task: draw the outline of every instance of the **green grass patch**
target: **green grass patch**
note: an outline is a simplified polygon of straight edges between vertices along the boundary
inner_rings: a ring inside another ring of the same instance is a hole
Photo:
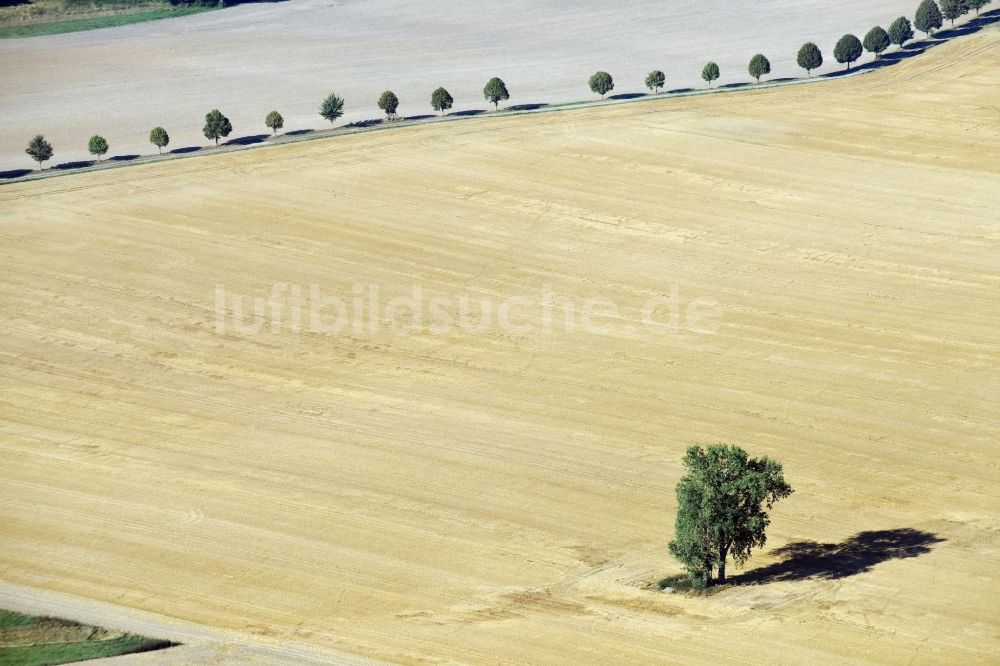
[[[172,646],[169,641],[147,638],[139,636],[127,636],[109,640],[0,648],[0,665],[9,666],[48,666],[92,659],[111,657],[127,654],[156,650]]]
[[[0,38],[21,38],[65,33],[117,26],[194,14],[212,10],[218,7],[192,6],[146,10],[92,17],[15,25],[0,26]]]
[[[2,609],[0,609],[0,631],[17,627],[28,626],[35,624],[36,618],[32,616]]]
[[[23,614],[0,609],[0,666],[47,666],[156,650],[170,647],[175,644],[169,641],[108,630],[67,620]]]
[[[657,582],[656,586],[661,592],[669,587],[676,593],[680,593],[695,596],[704,596],[711,595],[722,590],[726,589],[729,585],[714,585],[707,588],[695,582],[686,574],[679,574],[664,578]]]

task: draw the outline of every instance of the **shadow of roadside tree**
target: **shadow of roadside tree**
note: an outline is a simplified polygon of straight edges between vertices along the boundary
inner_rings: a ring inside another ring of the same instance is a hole
[[[889,560],[910,558],[931,552],[931,546],[946,540],[932,533],[911,528],[860,532],[840,543],[820,543],[813,541],[792,542],[771,552],[775,555],[783,557],[781,561],[731,577],[731,583],[741,585],[812,579],[834,580],[867,572],[875,565]]]

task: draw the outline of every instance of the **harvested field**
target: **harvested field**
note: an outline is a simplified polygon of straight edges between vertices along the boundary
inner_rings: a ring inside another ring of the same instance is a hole
[[[400,663],[992,663],[1000,651],[997,568],[1000,563],[1000,379],[1000,31],[994,26],[877,73],[820,85],[426,126],[17,184],[1,187],[0,458],[0,579],[270,639]],[[728,441],[781,460],[796,493],[775,508],[768,547],[750,562],[740,584],[703,598],[655,592],[647,587],[680,569],[667,554],[682,452],[689,444]],[[418,332],[292,331],[287,300],[256,334],[215,316],[218,286],[229,296],[268,297],[277,284],[318,286],[349,301],[355,285],[378,285],[384,301],[421,286],[425,297],[526,298],[512,315],[533,330]],[[715,302],[722,313],[709,330],[649,331],[639,324],[643,305],[675,287],[681,304]],[[566,305],[597,295],[617,305],[600,331],[541,331],[544,285]]]
[[[401,99],[400,113],[406,116],[432,114],[430,95],[437,86],[446,86],[456,99],[455,110],[485,109],[482,88],[490,76],[503,76],[512,93],[511,105],[551,103],[593,98],[586,79],[599,68],[614,74],[617,93],[644,92],[644,76],[655,67],[667,72],[667,89],[703,86],[699,74],[707,60],[717,60],[723,72],[719,83],[748,82],[747,61],[757,51],[767,52],[774,66],[772,77],[800,76],[794,57],[801,43],[813,39],[825,50],[828,65],[820,71],[840,70],[832,56],[833,44],[845,31],[862,34],[878,22],[885,25],[901,14],[912,16],[917,0],[848,0],[837,4],[816,0],[770,0],[760,3],[713,0],[699,4],[695,13],[688,4],[643,0],[623,6],[592,0],[568,3],[557,0],[485,1],[470,3],[382,0],[294,0],[287,2],[248,4],[193,16],[102,30],[0,41],[0,83],[5,124],[0,134],[0,171],[33,167],[23,151],[30,137],[43,132],[57,151],[50,165],[88,160],[87,139],[96,132],[109,140],[112,156],[156,153],[146,138],[153,126],[165,126],[172,139],[170,149],[208,145],[201,131],[206,113],[217,106],[233,121],[234,137],[267,137],[264,116],[274,108],[284,114],[286,131],[329,126],[318,114],[319,104],[331,90],[346,98],[344,123],[380,117],[376,102],[381,91],[392,88]]]

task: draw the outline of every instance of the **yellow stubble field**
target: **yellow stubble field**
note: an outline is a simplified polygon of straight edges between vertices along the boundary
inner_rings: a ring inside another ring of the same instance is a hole
[[[1000,31],[993,27],[876,73],[815,85],[428,125],[9,185],[0,189],[0,465],[0,579],[228,629],[400,663],[989,663],[1000,653],[1000,528]],[[781,460],[795,493],[775,507],[768,545],[736,576],[738,584],[704,598],[655,591],[649,586],[680,569],[667,553],[684,448],[720,440]],[[292,321],[292,294],[313,289],[352,305],[354,296],[448,298],[508,307],[484,327],[388,328],[385,313],[333,331]],[[273,295],[262,327],[236,322],[234,303]],[[544,326],[544,315],[583,310],[604,302],[588,327]],[[698,308],[713,310],[707,327],[689,323]]]

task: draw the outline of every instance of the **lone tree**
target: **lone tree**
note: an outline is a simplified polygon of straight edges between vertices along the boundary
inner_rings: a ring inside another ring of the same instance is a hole
[[[163,127],[155,127],[150,131],[149,138],[150,143],[158,147],[159,154],[162,154],[162,149],[168,145],[170,140],[168,133]]]
[[[97,157],[97,161],[100,162],[101,156],[107,153],[109,149],[109,145],[105,138],[99,135],[93,135],[88,142],[88,151]]]
[[[834,56],[838,63],[843,64],[847,63],[847,69],[849,72],[851,64],[861,57],[863,50],[861,41],[854,34],[845,34],[837,43],[834,50]]]
[[[823,62],[823,56],[818,46],[811,42],[806,42],[799,50],[797,56],[797,62],[798,66],[806,70],[808,76],[811,76],[811,71],[822,66]]]
[[[768,512],[775,502],[791,494],[794,490],[785,482],[781,464],[768,458],[751,459],[741,447],[717,443],[707,447],[691,446],[682,460],[688,471],[676,487],[678,510],[675,525],[675,539],[669,543],[669,550],[685,567],[693,582],[709,586],[713,583],[713,568],[718,570],[717,583],[726,583],[726,561],[731,556],[738,566],[749,560],[751,548],[764,546],[766,542],[766,529],[770,522]]]
[[[714,62],[709,62],[704,67],[702,71],[701,76],[708,84],[710,88],[713,81],[719,79],[720,75],[720,70],[718,65]]]
[[[265,119],[265,125],[273,131],[274,135],[276,135],[278,130],[283,129],[283,118],[280,113],[275,110],[268,113]]]
[[[214,140],[217,146],[220,139],[226,137],[232,132],[232,126],[228,118],[223,115],[218,109],[214,109],[206,114],[203,132],[206,138]]]
[[[25,152],[35,161],[39,163],[39,170],[42,170],[42,163],[48,160],[52,157],[54,152],[51,144],[41,135],[37,135],[30,140]]]
[[[606,94],[614,88],[614,84],[612,76],[608,73],[604,71],[598,71],[591,76],[588,81],[590,89],[595,93],[600,94],[603,99]]]
[[[863,44],[864,49],[874,54],[876,61],[880,54],[890,46],[891,42],[889,35],[881,26],[875,26],[867,33],[864,39]]]
[[[398,117],[396,113],[399,103],[398,97],[391,90],[385,90],[380,96],[378,102],[378,107],[385,112],[388,120],[394,120]]]
[[[322,103],[319,112],[322,117],[333,123],[343,115],[343,110],[344,100],[334,93],[330,93]]]
[[[762,54],[756,54],[751,59],[748,65],[748,70],[751,76],[753,76],[759,85],[761,77],[771,72],[771,66],[769,60]]]
[[[953,27],[955,20],[968,12],[970,8],[966,5],[966,0],[941,0],[940,7],[943,18],[948,19]]]
[[[914,35],[911,22],[904,16],[900,16],[889,26],[888,33],[891,42],[901,48],[907,41],[913,39]]]
[[[653,70],[645,77],[645,84],[648,89],[654,91],[654,93],[658,93],[665,84],[665,73],[659,70]]]
[[[454,100],[450,93],[444,87],[439,87],[433,91],[431,98],[431,105],[434,110],[443,113],[452,108]]]
[[[485,99],[494,104],[496,111],[500,101],[508,100],[510,96],[504,82],[499,77],[494,77],[489,80],[484,88],[484,95]]]
[[[923,0],[916,11],[914,22],[914,26],[919,30],[929,36],[937,29],[941,28],[943,24],[943,18],[940,9],[934,0]]]
[[[965,0],[965,3],[970,10],[975,10],[977,16],[979,15],[980,9],[991,2],[993,0]]]

